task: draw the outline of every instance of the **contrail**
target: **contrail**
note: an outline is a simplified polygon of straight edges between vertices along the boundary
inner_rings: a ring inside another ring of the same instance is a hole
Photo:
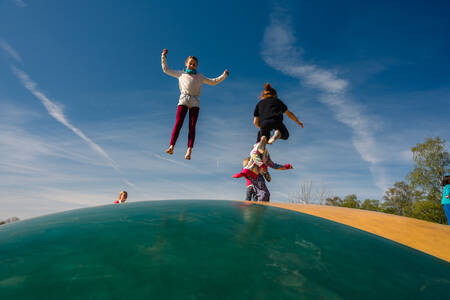
[[[167,161],[174,164],[182,166],[185,168],[191,169],[196,171],[200,173],[207,174],[209,174],[209,172],[204,171],[200,169],[191,166],[191,165],[181,162],[171,159],[163,157],[157,154],[150,152],[149,153],[153,154],[153,156],[161,160]]]
[[[121,171],[116,163],[103,149],[84,134],[81,130],[77,128],[68,121],[61,107],[56,104],[50,100],[48,98],[44,93],[37,89],[37,85],[26,73],[14,66],[11,66],[13,72],[18,78],[27,90],[28,90],[37,98],[38,98],[45,107],[50,115],[59,122],[68,128],[88,144],[94,151],[98,153],[108,161],[109,165],[117,171],[121,176]],[[123,178],[121,179],[128,185],[134,187],[134,184]]]
[[[8,54],[17,61],[21,63],[23,63],[22,59],[20,56],[7,42],[2,39],[0,39],[0,47]]]

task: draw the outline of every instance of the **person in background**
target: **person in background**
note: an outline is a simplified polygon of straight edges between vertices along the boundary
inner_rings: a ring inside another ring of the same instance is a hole
[[[450,175],[447,175],[442,179],[441,184],[443,186],[443,190],[442,199],[441,203],[445,212],[447,218],[447,222],[449,226],[450,224]]]
[[[128,193],[124,190],[120,192],[118,198],[114,203],[115,204],[121,204],[126,202],[128,194],[126,194]]]

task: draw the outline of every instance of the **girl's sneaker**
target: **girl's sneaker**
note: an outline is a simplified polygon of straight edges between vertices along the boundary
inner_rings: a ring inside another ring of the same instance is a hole
[[[258,148],[258,152],[262,154],[265,152],[266,148],[267,139],[266,136],[262,136],[259,143]]]
[[[273,142],[281,137],[281,132],[279,130],[275,130],[275,131],[273,135],[269,140],[267,143],[270,144],[274,143]]]

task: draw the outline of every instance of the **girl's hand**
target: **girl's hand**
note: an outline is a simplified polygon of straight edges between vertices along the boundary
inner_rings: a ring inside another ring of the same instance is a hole
[[[167,49],[163,49],[162,54],[164,56],[166,56],[168,52],[168,50]]]
[[[286,170],[293,169],[293,166],[290,164],[286,164],[280,168],[278,169],[281,170]]]
[[[227,68],[224,72],[227,76],[229,76],[229,72]]]
[[[302,129],[303,127],[303,123],[299,121],[298,124]]]

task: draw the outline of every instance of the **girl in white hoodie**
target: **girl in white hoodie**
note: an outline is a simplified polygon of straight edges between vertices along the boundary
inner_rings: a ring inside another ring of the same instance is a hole
[[[169,50],[165,49],[162,51],[161,60],[162,68],[163,72],[178,79],[179,81],[180,97],[179,99],[175,125],[173,129],[169,148],[165,151],[169,154],[173,154],[174,149],[178,136],[183,124],[187,112],[189,109],[189,123],[188,148],[184,159],[190,160],[195,138],[195,128],[199,113],[201,88],[203,83],[210,85],[216,85],[222,82],[229,74],[228,70],[225,70],[223,74],[216,78],[212,79],[205,77],[202,73],[197,73],[198,59],[193,56],[189,56],[186,61],[184,70],[173,70],[168,67],[166,56]]]

